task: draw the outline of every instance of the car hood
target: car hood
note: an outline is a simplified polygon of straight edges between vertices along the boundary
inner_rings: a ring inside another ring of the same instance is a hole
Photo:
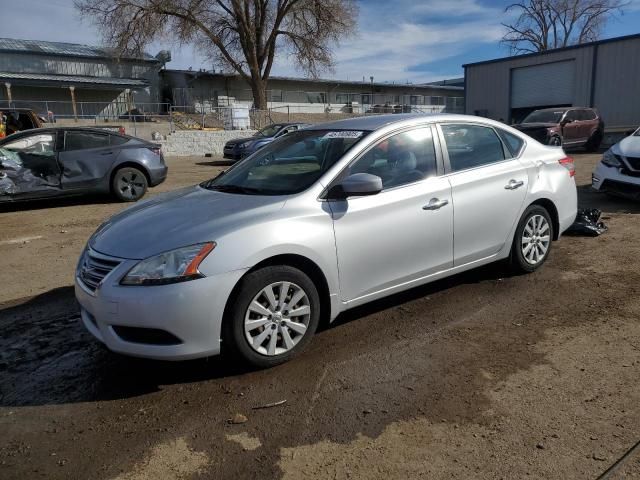
[[[268,215],[281,209],[285,202],[284,197],[232,194],[208,190],[198,186],[195,186],[159,195],[149,200],[141,202],[112,217],[98,228],[89,241],[91,248],[106,255],[131,259],[143,259],[170,250],[207,241],[215,241],[227,231],[258,218],[262,220]]]
[[[539,122],[537,123],[525,123],[517,124],[513,125],[513,128],[520,130],[537,129],[542,128],[550,128],[557,127],[558,125],[554,123]]]
[[[633,135],[625,138],[613,146],[612,149],[616,154],[620,154],[627,157],[640,157],[640,136],[633,136]]]

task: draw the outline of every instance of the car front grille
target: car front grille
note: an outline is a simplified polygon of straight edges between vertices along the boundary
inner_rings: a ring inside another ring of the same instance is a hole
[[[101,254],[87,248],[81,261],[78,273],[78,277],[87,288],[92,292],[94,292],[106,276],[121,263],[121,260]]]
[[[632,157],[626,156],[628,157],[625,157],[630,167],[634,170],[640,170],[640,157]]]

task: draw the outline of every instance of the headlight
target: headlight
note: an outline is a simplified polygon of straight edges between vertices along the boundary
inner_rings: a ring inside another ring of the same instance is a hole
[[[121,281],[121,285],[163,285],[196,279],[204,276],[198,270],[199,265],[216,246],[213,241],[172,250],[141,261],[133,267]]]
[[[252,141],[246,141],[248,142],[244,142],[240,144],[240,148],[248,148],[252,143]]]
[[[602,159],[602,163],[608,166],[613,167],[621,167],[623,166],[619,159],[618,158],[611,150],[607,150],[604,154]]]

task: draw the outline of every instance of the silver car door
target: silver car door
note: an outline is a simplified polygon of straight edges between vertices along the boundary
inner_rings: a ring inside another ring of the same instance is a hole
[[[432,127],[424,127],[391,135],[375,145],[358,158],[340,177],[344,178],[350,174],[366,172],[382,177],[384,189],[376,195],[329,201],[333,218],[342,301],[351,301],[416,281],[433,273],[450,268],[453,260],[453,215],[450,185],[447,180],[438,174]]]
[[[518,219],[528,188],[528,175],[525,167],[518,159],[512,158],[494,129],[488,126],[459,123],[454,124],[443,124],[439,126],[441,136],[444,145],[445,161],[452,190],[454,217],[454,266],[458,266],[489,257],[499,252],[506,242],[511,242],[509,235]]]

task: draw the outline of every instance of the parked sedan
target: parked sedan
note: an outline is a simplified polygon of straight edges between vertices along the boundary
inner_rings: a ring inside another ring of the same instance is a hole
[[[184,359],[219,354],[222,347],[252,365],[265,368],[287,360],[304,349],[322,319],[332,321],[342,311],[400,291],[506,258],[518,271],[533,272],[547,260],[552,244],[576,218],[577,200],[573,161],[559,148],[547,147],[503,124],[486,119],[460,115],[414,115],[398,114],[357,118],[311,126],[280,138],[214,179],[138,204],[106,221],[89,240],[77,266],[75,290],[85,328],[111,349],[125,354],[160,359]]]
[[[0,202],[92,193],[112,193],[119,201],[135,201],[142,198],[149,186],[155,186],[166,180],[167,168],[159,145],[132,137],[99,129],[83,128],[43,128],[14,134],[0,141]]]
[[[260,130],[251,137],[234,139],[227,142],[224,147],[223,152],[224,158],[235,159],[240,159],[246,157],[280,137],[287,134],[307,126],[307,124],[291,123],[281,123],[279,124],[272,124]]]
[[[604,153],[603,157],[596,167],[592,175],[592,187],[597,190],[616,195],[640,200],[640,128],[632,134],[614,145]]]

